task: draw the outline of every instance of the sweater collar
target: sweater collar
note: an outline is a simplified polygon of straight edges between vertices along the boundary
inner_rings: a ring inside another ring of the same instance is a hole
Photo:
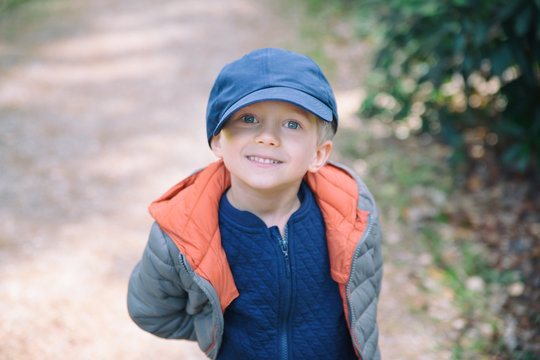
[[[239,210],[232,205],[227,198],[226,193],[224,193],[221,198],[219,210],[219,214],[224,217],[226,221],[235,225],[245,231],[255,231],[267,228],[267,226],[262,219],[261,219],[256,215],[248,211]],[[295,221],[300,220],[309,215],[309,210],[314,204],[313,194],[305,182],[302,182],[298,192],[298,197],[301,203],[300,207],[292,214],[289,220],[294,220]]]

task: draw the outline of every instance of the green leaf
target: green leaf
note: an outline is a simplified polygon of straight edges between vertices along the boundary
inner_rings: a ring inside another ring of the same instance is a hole
[[[465,35],[462,33],[460,33],[455,40],[454,49],[455,55],[461,55],[464,53],[466,42]]]
[[[488,25],[485,23],[480,23],[476,26],[476,30],[474,34],[474,39],[475,45],[479,47],[483,45],[486,39],[488,32]]]
[[[522,37],[526,34],[530,27],[531,22],[532,10],[528,6],[523,9],[520,12],[516,18],[515,29],[516,34],[521,37]]]
[[[538,107],[535,109],[534,118],[534,122],[532,128],[532,136],[536,139],[540,139],[540,107]]]
[[[476,65],[474,61],[473,57],[469,56],[465,56],[463,64],[463,69],[466,74],[471,74],[475,69]]]
[[[494,51],[490,58],[491,65],[492,69],[492,73],[500,77],[503,73],[512,63],[512,53],[510,47],[505,43],[501,43]]]
[[[510,119],[502,119],[506,121],[501,121],[498,127],[499,133],[504,136],[507,137],[521,138],[523,137],[525,133],[523,128],[517,124],[511,121],[513,120]]]
[[[503,8],[501,12],[499,13],[498,17],[500,21],[504,21],[510,18],[511,18],[518,9],[526,0],[516,0],[514,1],[510,1],[506,8]]]
[[[504,152],[503,157],[503,161],[508,164],[510,164],[516,160],[519,156],[520,150],[520,144],[514,144],[508,149]]]
[[[454,0],[452,1],[453,5],[454,5],[458,7],[464,7],[468,5],[468,4],[467,0]]]
[[[520,172],[526,171],[530,160],[531,153],[530,148],[527,143],[514,143],[503,155],[503,162]]]
[[[421,14],[427,17],[433,17],[437,15],[441,12],[440,6],[441,5],[435,2],[425,2],[419,9]]]
[[[534,64],[528,56],[526,47],[525,49],[522,44],[511,40],[508,43],[511,48],[512,53],[514,58],[522,73],[525,80],[529,86],[536,86],[536,73],[534,69]]]

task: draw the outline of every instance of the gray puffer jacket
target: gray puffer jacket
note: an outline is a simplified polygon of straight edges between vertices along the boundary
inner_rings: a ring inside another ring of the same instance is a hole
[[[222,161],[218,161],[182,181],[153,203],[149,209],[156,222],[153,226],[141,260],[132,272],[128,290],[128,311],[133,320],[142,328],[160,337],[195,340],[210,359],[215,359],[218,354],[224,329],[223,312],[238,294],[229,265],[220,241],[218,217],[218,207],[221,196],[230,185],[230,177]],[[380,360],[378,341],[377,308],[382,276],[381,231],[377,208],[371,194],[363,182],[341,165],[328,164],[314,174],[308,174],[305,179],[314,193],[326,224],[328,246],[332,278],[338,283],[352,340],[359,358],[363,360]]]

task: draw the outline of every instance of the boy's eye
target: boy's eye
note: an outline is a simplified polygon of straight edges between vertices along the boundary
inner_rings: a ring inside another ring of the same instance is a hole
[[[257,121],[255,117],[251,115],[245,115],[241,117],[241,120],[245,123],[256,123]]]
[[[285,127],[292,129],[296,129],[300,127],[299,123],[295,121],[289,121],[285,123]]]

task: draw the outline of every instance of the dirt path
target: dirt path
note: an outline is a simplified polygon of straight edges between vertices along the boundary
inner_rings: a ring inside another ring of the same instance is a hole
[[[0,359],[204,359],[194,343],[162,340],[140,331],[129,319],[125,307],[126,281],[144,246],[151,220],[146,211],[147,204],[171,185],[197,168],[214,159],[205,142],[204,115],[207,97],[212,82],[223,64],[256,47],[271,46],[288,46],[294,42],[294,30],[259,1],[237,0],[207,0],[107,1],[57,0],[43,9],[41,3],[31,6],[30,14],[0,23]],[[385,285],[381,305],[381,345],[386,359],[444,359],[430,349],[439,342],[428,323],[408,312],[406,296],[393,291],[405,278],[400,267],[387,263]],[[351,89],[337,87],[338,97],[342,95],[344,117],[355,108],[347,100]]]

